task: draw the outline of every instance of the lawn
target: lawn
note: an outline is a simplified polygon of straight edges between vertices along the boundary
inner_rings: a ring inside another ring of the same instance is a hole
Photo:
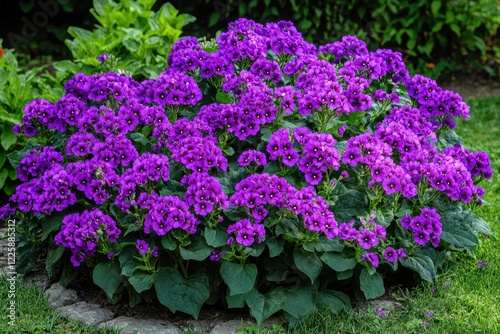
[[[475,258],[461,254],[453,254],[453,259],[439,275],[436,284],[423,283],[414,289],[408,290],[401,290],[394,295],[402,306],[396,311],[389,311],[383,318],[374,308],[365,308],[342,312],[336,315],[316,312],[293,328],[276,327],[272,329],[260,330],[252,325],[240,333],[278,334],[285,333],[500,333],[500,240],[489,237],[481,237],[482,244]],[[486,189],[485,199],[490,205],[484,205],[478,209],[478,214],[490,223],[492,230],[500,236],[500,131],[500,97],[468,99],[471,109],[471,120],[458,122],[457,131],[463,138],[465,146],[473,150],[482,150],[490,153],[495,173],[491,181],[486,181],[482,184]],[[15,329],[9,328],[4,316],[0,325],[0,333],[114,333],[110,331],[101,331],[66,321],[44,306],[45,299],[39,290],[18,285],[17,296],[17,325]],[[0,307],[2,315],[7,313],[7,282],[0,279],[0,300],[4,301]]]

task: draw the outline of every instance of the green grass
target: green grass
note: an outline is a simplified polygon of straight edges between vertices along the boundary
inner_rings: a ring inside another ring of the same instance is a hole
[[[480,207],[477,213],[487,221],[499,239],[481,238],[482,244],[477,250],[475,259],[463,254],[454,254],[453,259],[440,274],[435,284],[423,283],[415,289],[400,291],[396,295],[402,306],[398,311],[390,311],[384,319],[378,316],[375,309],[367,308],[345,311],[335,315],[316,312],[294,327],[286,328],[276,326],[270,329],[260,329],[252,324],[240,333],[258,334],[361,333],[500,333],[500,188],[500,97],[467,100],[471,107],[471,120],[458,122],[457,131],[463,138],[465,146],[473,150],[481,150],[490,153],[495,173],[491,181],[485,181],[482,185],[486,190],[485,200],[491,204]],[[45,307],[46,300],[37,288],[17,286],[17,328],[10,328],[5,317],[8,298],[7,293],[8,286],[6,280],[0,279],[1,314],[0,333],[117,333],[110,330],[99,330],[62,319],[56,313]],[[477,267],[478,262],[488,263],[488,267]],[[435,314],[431,317],[427,316],[430,312]]]
[[[118,334],[120,331],[107,329],[101,330],[91,326],[86,326],[76,322],[66,320],[50,309],[46,305],[47,298],[44,297],[40,289],[33,286],[25,286],[17,281],[15,294],[16,306],[16,317],[14,326],[9,325],[8,321],[11,320],[6,317],[10,300],[8,297],[9,284],[3,275],[0,281],[0,312],[1,316],[0,325],[0,333],[5,334],[84,334]]]

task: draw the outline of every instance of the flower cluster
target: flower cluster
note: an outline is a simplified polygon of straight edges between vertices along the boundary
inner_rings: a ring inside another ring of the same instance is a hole
[[[94,255],[98,249],[101,243],[104,250],[106,250],[106,243],[115,243],[122,232],[117,226],[115,221],[109,216],[97,209],[90,211],[85,211],[80,214],[76,213],[70,214],[64,217],[60,231],[54,238],[57,245],[61,245],[70,249],[72,254],[71,261],[74,266],[79,266],[86,258]]]
[[[436,247],[440,244],[440,236],[442,233],[442,225],[440,221],[441,217],[435,208],[424,207],[419,215],[411,218],[409,215],[405,215],[401,220],[401,226],[412,231],[414,242],[419,245],[425,245],[430,241],[433,246]]]
[[[217,207],[226,209],[228,205],[228,198],[224,193],[221,185],[217,179],[208,175],[209,174],[196,172],[192,174],[184,176],[180,183],[187,186],[186,192],[184,196],[184,200],[188,205],[193,206],[195,213],[202,216],[205,216],[212,212]]]
[[[306,128],[298,128],[294,130],[294,136],[299,145],[303,146],[301,152],[303,154],[298,164],[298,169],[305,174],[305,180],[311,185],[317,185],[321,182],[324,173],[326,173],[329,169],[334,170],[338,170],[340,166],[339,159],[339,154],[335,147],[336,141],[331,134],[326,134],[312,133]]]
[[[250,219],[243,219],[231,225],[227,229],[227,234],[231,235],[235,234],[237,243],[244,246],[251,246],[256,240],[260,244],[263,240],[265,236],[265,229],[263,224],[256,223],[254,224],[251,223]],[[230,237],[227,243],[231,246],[234,242],[234,237]]]
[[[325,233],[327,237],[331,238],[335,237],[338,233],[337,223],[328,205],[321,196],[316,195],[315,191],[310,187],[305,187],[299,190],[287,183],[285,179],[274,175],[264,174],[253,174],[236,184],[236,192],[231,196],[230,201],[231,205],[244,207],[249,209],[255,222],[260,222],[265,219],[269,211],[266,206],[289,210],[302,218],[305,226],[308,230]]]
[[[139,195],[137,202],[141,209],[147,210],[147,213],[144,219],[144,232],[148,234],[153,230],[157,235],[162,236],[173,229],[180,229],[192,234],[196,233],[196,227],[201,223],[193,214],[189,212],[189,205],[178,197],[176,196],[160,196],[153,192],[150,194],[144,192]]]

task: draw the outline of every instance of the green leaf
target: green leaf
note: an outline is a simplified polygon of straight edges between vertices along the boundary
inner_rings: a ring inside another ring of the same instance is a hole
[[[435,267],[433,261],[426,255],[419,253],[417,250],[413,255],[403,258],[398,259],[402,265],[415,271],[420,274],[421,278],[429,282],[434,282],[436,276]]]
[[[28,141],[23,149],[18,151],[13,152],[7,155],[8,158],[10,163],[13,167],[13,168],[17,169],[19,163],[24,157],[27,154],[32,150],[37,147],[39,146],[34,143],[35,142],[29,141]]]
[[[345,270],[347,271],[337,272],[336,273],[337,279],[339,280],[343,280],[351,278],[353,276],[354,272],[353,270]]]
[[[258,324],[260,324],[265,320],[275,313],[282,309],[286,299],[284,287],[279,287],[264,295],[263,295],[255,289],[250,292],[247,297],[246,302],[250,309],[251,314]]]
[[[436,17],[438,13],[440,8],[441,8],[442,0],[434,0],[436,1],[432,1],[430,6],[431,8],[431,13],[432,13],[434,17]]]
[[[39,254],[35,245],[31,243],[29,243],[21,247],[18,246],[17,250],[19,255],[16,262],[16,271],[20,274],[24,274],[31,270],[37,262]]]
[[[104,290],[109,298],[112,298],[117,289],[120,285],[122,280],[120,273],[120,266],[117,261],[110,263],[101,263],[97,264],[93,271],[92,277],[95,284]]]
[[[65,249],[65,247],[61,245],[56,248],[52,248],[48,250],[46,261],[46,269],[49,276],[50,277],[52,277],[54,273],[54,266],[59,260],[63,254]]]
[[[367,215],[366,208],[368,204],[367,198],[365,194],[356,190],[347,189],[344,185],[339,183],[336,187],[333,194],[334,195],[339,196],[337,200],[334,207],[334,215],[338,221],[349,221],[358,217]]]
[[[440,237],[442,241],[447,242],[453,249],[462,250],[466,250],[469,254],[474,255],[472,248],[478,245],[477,228],[483,230],[485,227],[481,224],[479,220],[473,218],[471,210],[463,210],[460,208],[452,206],[444,206],[441,215],[441,220],[443,232]]]
[[[155,274],[149,274],[143,271],[139,270],[136,270],[130,277],[128,281],[134,288],[138,293],[148,290],[151,288],[155,280],[156,276]]]
[[[266,244],[269,250],[269,257],[272,258],[277,256],[281,254],[283,251],[285,240],[281,239],[282,238],[277,238],[273,236],[274,237],[268,238],[266,240]]]
[[[454,130],[448,129],[448,130],[444,132],[439,135],[439,142],[445,147],[454,146],[462,143],[462,139],[458,136]]]
[[[202,261],[206,259],[210,255],[213,247],[208,246],[204,238],[198,236],[194,236],[191,238],[192,242],[186,247],[180,247],[180,254],[184,260],[191,260]]]
[[[4,150],[0,150],[0,168],[2,168],[4,164],[7,159],[7,154]],[[11,166],[6,166],[6,168],[8,168]]]
[[[220,268],[220,272],[221,276],[226,284],[229,288],[230,295],[236,295],[246,293],[250,291],[254,287],[257,274],[257,268],[255,264],[238,264],[230,262],[224,261]]]
[[[156,280],[154,284],[158,299],[161,303],[174,313],[180,311],[191,315],[197,319],[201,308],[210,295],[209,284],[209,280],[207,276],[203,274],[196,274],[185,280],[179,272],[173,268],[165,267],[158,272]]]
[[[320,273],[323,266],[322,262],[318,256],[315,252],[307,252],[297,249],[295,249],[293,253],[294,262],[298,269],[308,276],[313,283]]]
[[[245,304],[245,301],[247,297],[250,292],[247,292],[247,293],[236,295],[226,295],[226,300],[228,304],[228,308],[243,308]]]
[[[266,280],[273,282],[280,282],[286,279],[288,272],[290,266],[288,265],[282,257],[279,257],[271,259],[269,258],[265,260],[264,265],[265,270],[267,271]]]
[[[343,309],[347,309],[349,304],[350,307],[350,302],[349,297],[345,296],[341,297],[339,292],[335,291],[324,290],[319,292],[316,297],[316,307],[321,308],[329,309],[334,314]],[[345,297],[347,297],[348,304],[346,305],[345,301]]]
[[[216,95],[216,102],[222,104],[229,104],[233,101],[229,94],[225,92],[218,92]]]
[[[229,146],[229,147],[226,148],[222,151],[228,156],[233,156],[235,152],[233,148]]]
[[[0,172],[0,189],[3,188],[4,185],[9,173],[8,173],[7,169],[2,169]]]
[[[228,236],[225,230],[214,230],[207,227],[206,226],[204,236],[207,244],[212,247],[220,247],[225,246],[228,239]]]
[[[389,227],[390,224],[394,218],[394,214],[392,210],[388,208],[383,208],[385,209],[380,209],[375,211],[376,217],[376,222],[380,225],[381,225],[385,228]]]
[[[45,218],[42,223],[42,234],[41,241],[46,240],[49,235],[54,231],[59,230],[62,224],[62,221],[67,212],[58,212],[53,215]]]
[[[311,287],[301,287],[295,290],[288,290],[285,292],[286,298],[285,302],[282,309],[288,313],[296,319],[298,319],[312,311],[314,307],[314,301]]]
[[[2,147],[7,151],[15,144],[17,140],[17,136],[13,133],[13,130],[11,126],[4,126],[2,130],[2,132],[0,136],[0,142]]]
[[[359,280],[360,282],[360,288],[363,292],[367,300],[368,299],[373,299],[382,296],[385,292],[382,275],[375,272],[374,274],[370,275],[367,269],[363,268],[360,274]]]
[[[357,263],[355,258],[348,258],[345,254],[341,253],[324,253],[321,257],[322,261],[335,271],[340,272],[346,271],[354,268]]]
[[[161,237],[161,243],[162,247],[166,250],[172,251],[176,249],[177,248],[177,244],[172,240],[168,234]]]
[[[304,250],[311,252],[315,250],[319,252],[340,252],[342,251],[344,247],[338,239],[329,239],[325,236],[321,236],[317,241],[309,243],[304,243],[303,246]]]
[[[144,146],[145,146],[151,143],[150,142],[142,133],[135,132],[131,134],[130,135],[130,139],[143,145]]]

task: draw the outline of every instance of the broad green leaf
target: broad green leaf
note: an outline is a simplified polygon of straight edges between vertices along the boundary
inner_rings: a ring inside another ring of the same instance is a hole
[[[295,249],[293,253],[294,262],[298,269],[308,276],[313,283],[320,273],[323,266],[322,262],[318,256],[315,252],[308,252],[297,249]]]
[[[462,143],[462,139],[458,136],[454,130],[449,129],[439,135],[439,142],[445,147],[454,146]]]
[[[188,314],[197,319],[201,308],[210,295],[209,284],[209,280],[207,276],[203,274],[196,274],[185,280],[177,270],[173,268],[165,267],[158,272],[156,280],[154,284],[158,299],[161,303],[174,313],[180,311]]]
[[[220,268],[220,273],[222,278],[226,284],[229,288],[230,295],[234,295],[246,293],[250,291],[254,287],[257,274],[257,268],[255,264],[238,264],[230,262],[224,261]]]
[[[112,298],[117,289],[120,285],[122,281],[120,273],[120,266],[117,261],[110,263],[101,263],[97,264],[92,273],[94,283],[104,290],[109,298]]]
[[[206,227],[204,236],[207,244],[210,246],[215,247],[220,247],[226,245],[226,243],[228,239],[228,237],[227,233],[223,230],[216,230]]]
[[[380,225],[381,225],[385,228],[389,227],[390,224],[394,218],[394,214],[392,210],[388,208],[383,208],[385,209],[380,209],[375,211],[376,217],[376,222]]]
[[[343,309],[349,308],[345,303],[345,299],[339,297],[339,292],[324,290],[326,291],[321,291],[317,293],[316,300],[316,307],[328,309],[334,314]],[[348,297],[344,295],[348,299],[348,304],[350,307],[350,301]]]
[[[186,247],[180,247],[180,254],[184,260],[191,260],[202,261],[206,259],[210,255],[213,247],[208,246],[204,238],[197,236],[192,236],[192,242]]]
[[[352,269],[348,270],[339,272],[336,272],[337,279],[339,280],[343,280],[351,278],[353,276],[354,272]]]
[[[23,149],[18,151],[13,152],[7,155],[8,158],[11,165],[12,165],[16,170],[19,163],[24,157],[25,155],[38,146],[31,141],[28,141]]]
[[[309,243],[304,243],[303,246],[304,250],[311,252],[315,250],[319,252],[340,252],[342,251],[344,247],[341,243],[338,238],[333,239],[329,239],[325,236],[321,236],[317,241]]]
[[[260,324],[265,320],[275,313],[282,309],[283,306],[286,299],[284,287],[278,287],[277,289],[273,290],[265,295],[262,295],[261,293],[254,289],[249,293],[247,297],[246,302],[250,309],[251,315],[254,317],[258,324]]]
[[[245,301],[250,292],[247,292],[247,293],[235,295],[226,295],[226,299],[229,308],[243,308],[245,304]]]
[[[281,254],[283,251],[284,246],[285,242],[282,238],[277,238],[273,236],[273,237],[266,239],[266,244],[269,250],[269,257],[272,258],[277,256]]]
[[[43,234],[42,235],[41,240],[46,240],[49,235],[53,232],[57,230],[61,227],[63,218],[67,215],[67,212],[58,212],[50,216],[46,216],[48,217],[44,218],[42,224],[41,222]]]
[[[421,276],[421,278],[429,282],[434,282],[436,277],[436,273],[435,266],[431,258],[417,251],[413,255],[403,258],[398,259],[402,265],[415,271]]]
[[[360,288],[363,292],[367,300],[368,299],[373,299],[382,296],[385,292],[382,275],[375,272],[374,274],[370,275],[367,269],[363,268],[360,274],[359,280],[360,282]]]
[[[368,202],[367,198],[365,194],[356,190],[348,189],[343,185],[339,183],[336,187],[333,195],[339,196],[335,204],[334,208],[334,212],[335,216],[338,221],[349,221],[358,217],[362,216],[366,216],[367,213],[365,209],[367,206]]]
[[[171,251],[176,249],[177,247],[177,246],[176,242],[172,240],[170,236],[168,234],[161,237],[161,244],[164,249],[167,250]]]
[[[0,168],[2,168],[4,164],[7,159],[7,154],[4,150],[0,149]],[[11,166],[7,165],[6,168],[10,167]]]
[[[442,1],[440,0],[434,0],[436,1],[432,1],[430,6],[431,8],[431,12],[435,18],[436,17],[437,17],[438,12],[441,7]]]
[[[17,136],[13,133],[13,130],[11,126],[4,126],[2,130],[2,132],[0,136],[0,142],[2,147],[7,151],[15,144],[17,140]]]
[[[143,271],[139,270],[137,270],[130,276],[128,280],[129,282],[134,288],[138,293],[148,290],[151,288],[155,280],[156,276],[155,274],[149,274]]]
[[[142,133],[135,132],[131,134],[130,135],[130,139],[143,145],[144,146],[145,146],[151,143],[150,142]]]
[[[0,189],[3,188],[3,187],[8,176],[8,172],[7,169],[4,169],[0,170]]]
[[[34,266],[37,262],[39,256],[39,252],[37,252],[37,248],[33,243],[29,243],[21,247],[17,246],[17,251],[19,255],[16,262],[16,271],[20,274],[24,274],[30,271]]]
[[[224,92],[218,92],[216,95],[216,102],[222,104],[228,104],[232,103],[232,99],[228,93]]]
[[[272,282],[281,282],[286,279],[290,267],[285,261],[282,257],[276,257],[274,258],[270,258],[266,259],[264,263],[264,267],[267,272],[266,279]]]
[[[282,309],[288,313],[296,319],[298,319],[305,315],[310,313],[314,307],[314,301],[311,287],[301,287],[295,290],[286,290],[285,294],[286,298],[285,302]]]
[[[346,257],[344,253],[325,253],[321,256],[321,260],[331,268],[336,271],[341,272],[352,269],[356,266],[357,263],[355,258],[350,258]]]

